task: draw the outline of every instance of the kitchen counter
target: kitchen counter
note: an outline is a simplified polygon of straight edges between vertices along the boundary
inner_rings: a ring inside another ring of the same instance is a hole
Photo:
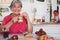
[[[59,29],[60,31],[60,24],[33,24],[33,31],[34,33],[39,30],[40,30],[40,28],[44,29],[47,33],[60,33]]]
[[[59,26],[60,23],[51,23],[45,22],[47,23],[43,22],[45,23],[41,23],[37,24],[35,23],[32,25],[48,25],[46,24],[50,25],[54,25],[58,24]]]
[[[35,38],[18,38],[18,40],[38,40]],[[9,38],[3,38],[3,35],[0,35],[0,40],[7,40]],[[56,38],[53,39],[58,40],[60,40],[60,39]],[[9,37],[13,36],[14,35],[9,35]],[[18,33],[17,35],[19,35]],[[36,37],[36,36],[35,35],[35,37]]]
[[[35,32],[40,30],[41,28],[49,35],[56,38],[57,40],[60,39],[60,23],[54,24],[48,23],[50,24],[45,23],[43,24],[34,24],[33,27],[33,33],[35,33]]]
[[[33,25],[59,25],[60,23],[42,23],[38,24],[34,23]],[[2,22],[3,21],[0,21],[0,26]]]
[[[3,38],[3,35],[0,35],[0,40],[6,40],[14,35],[18,35],[19,37],[19,34],[15,34],[11,35],[11,33],[8,38]],[[18,40],[38,40],[35,38],[18,38]]]

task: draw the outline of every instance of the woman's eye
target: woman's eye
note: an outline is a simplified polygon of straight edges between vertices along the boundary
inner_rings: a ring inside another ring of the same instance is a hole
[[[18,6],[18,8],[21,8],[21,6]]]
[[[17,6],[12,6],[14,8]]]
[[[21,8],[21,6],[13,6],[13,8]]]
[[[20,7],[21,6],[17,7],[20,8]]]

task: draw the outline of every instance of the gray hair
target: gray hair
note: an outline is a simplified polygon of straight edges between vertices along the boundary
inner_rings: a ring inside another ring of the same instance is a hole
[[[22,2],[19,0],[13,0],[11,3],[10,7],[11,7],[16,3],[20,3],[21,9],[22,7]]]

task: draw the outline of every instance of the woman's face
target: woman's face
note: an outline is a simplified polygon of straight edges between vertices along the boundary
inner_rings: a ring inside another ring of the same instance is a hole
[[[21,6],[20,3],[16,3],[11,7],[11,11],[15,14],[19,14],[21,10]]]

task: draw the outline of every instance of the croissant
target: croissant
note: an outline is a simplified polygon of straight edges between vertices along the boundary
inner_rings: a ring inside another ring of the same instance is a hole
[[[31,34],[27,34],[26,33],[25,38],[33,38],[33,35]]]

